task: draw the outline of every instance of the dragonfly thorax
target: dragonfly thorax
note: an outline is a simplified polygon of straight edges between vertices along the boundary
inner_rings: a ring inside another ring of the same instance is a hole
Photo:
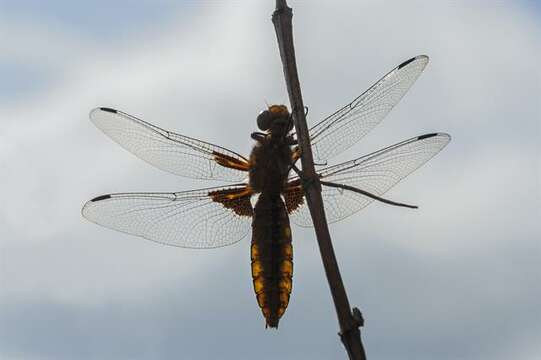
[[[273,198],[279,197],[281,192],[287,182],[288,175],[292,161],[292,151],[293,139],[289,134],[293,127],[293,122],[290,113],[285,105],[272,105],[258,115],[257,120],[258,127],[265,133],[258,132],[252,133],[252,137],[256,142],[250,155],[249,182],[251,189],[256,192],[265,192]]]

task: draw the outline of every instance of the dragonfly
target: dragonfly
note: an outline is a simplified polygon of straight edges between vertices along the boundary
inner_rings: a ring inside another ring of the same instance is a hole
[[[285,105],[271,105],[257,116],[258,131],[250,134],[255,143],[248,158],[220,146],[166,130],[118,110],[102,107],[91,110],[90,119],[102,131],[121,146],[141,159],[162,170],[181,176],[203,180],[222,180],[230,185],[169,193],[160,192],[118,193],[96,196],[83,206],[82,215],[90,221],[105,227],[171,246],[204,249],[217,248],[237,243],[252,231],[250,253],[252,282],[257,302],[265,319],[266,327],[276,328],[288,305],[292,291],[293,253],[290,220],[303,227],[314,226],[305,200],[302,172],[295,165],[301,155],[293,128],[293,118]],[[381,196],[404,178],[429,160],[449,143],[451,137],[445,133],[430,133],[414,137],[349,161],[330,166],[326,165],[330,159],[354,145],[383,119],[408,91],[428,64],[428,56],[420,55],[403,62],[346,105],[309,128],[310,140],[322,192],[327,221],[333,223],[344,219],[364,208],[375,200],[398,206],[415,207],[386,199]]]

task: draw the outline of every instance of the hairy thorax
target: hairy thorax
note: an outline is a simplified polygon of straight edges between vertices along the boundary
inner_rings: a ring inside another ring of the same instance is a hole
[[[288,145],[285,137],[275,137],[268,135],[264,138],[258,139],[256,144],[252,150],[250,157],[251,167],[249,174],[249,182],[252,189],[256,192],[264,192],[272,196],[278,196],[286,184],[291,163],[292,153],[291,147]]]

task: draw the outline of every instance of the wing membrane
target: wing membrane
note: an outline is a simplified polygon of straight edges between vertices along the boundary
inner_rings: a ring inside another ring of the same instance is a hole
[[[321,163],[347,149],[356,143],[382,120],[401,99],[417,79],[428,63],[428,56],[422,55],[408,60],[392,70],[362,94],[345,106],[323,120],[309,130],[313,152],[314,160]]]
[[[406,140],[373,153],[350,161],[323,169],[320,173],[321,179],[330,182],[352,186],[369,192],[378,196],[382,195],[408,175],[424,164],[446,146],[450,140],[450,135],[442,133],[435,133],[420,136]],[[351,191],[330,187],[322,186],[322,193],[327,219],[329,223],[341,220],[357,212],[371,203],[373,199]],[[291,219],[300,226],[313,226],[309,211],[303,201],[302,204],[292,208]],[[290,184],[299,185],[298,179],[293,178]]]
[[[179,247],[194,248],[211,248],[220,247],[232,244],[242,239],[250,231],[252,208],[250,201],[251,192],[243,185],[236,185],[226,188],[213,188],[172,193],[121,193],[100,196],[87,202],[82,209],[83,216],[89,220],[98,224],[115,230],[142,237],[156,242]]]
[[[246,178],[249,165],[248,160],[236,153],[215,145],[165,130],[125,113],[117,110],[106,108],[96,108],[90,112],[91,121],[107,135],[124,148],[149,163],[165,171],[178,175],[197,179],[239,182]]]

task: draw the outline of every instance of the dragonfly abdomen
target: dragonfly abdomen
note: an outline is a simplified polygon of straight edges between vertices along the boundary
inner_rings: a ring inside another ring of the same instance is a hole
[[[251,247],[251,262],[253,283],[258,303],[266,320],[266,325],[272,328],[277,328],[279,320],[287,308],[292,287],[293,257],[292,253],[291,234],[288,215],[284,204],[280,196],[271,196],[262,192],[254,209],[252,242]]]

